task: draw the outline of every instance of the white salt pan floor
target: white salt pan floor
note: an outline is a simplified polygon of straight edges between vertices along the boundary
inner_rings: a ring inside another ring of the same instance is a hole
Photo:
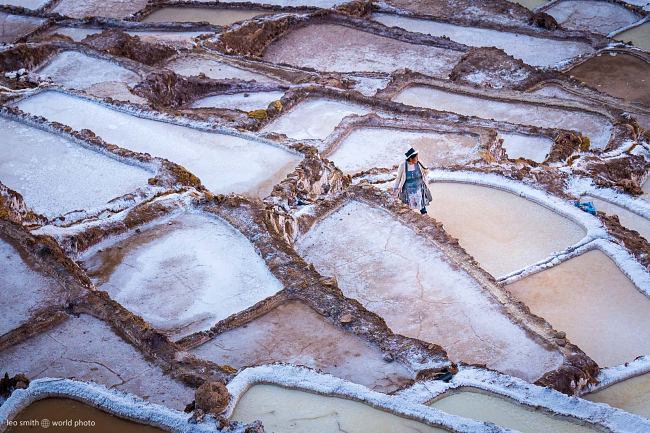
[[[427,165],[443,166],[453,164],[464,164],[478,157],[476,153],[479,143],[479,137],[466,134],[442,133],[423,131],[410,131],[398,129],[368,127],[355,129],[347,136],[341,142],[328,158],[334,162],[337,167],[347,173],[355,173],[376,167],[389,168],[403,162],[402,155],[411,147],[418,149],[420,161]]]
[[[441,345],[453,361],[486,364],[491,368],[532,381],[556,367],[563,360],[559,353],[549,351],[537,343],[521,328],[512,322],[484,290],[479,283],[451,262],[441,251],[383,210],[373,208],[358,202],[350,202],[321,221],[296,243],[298,251],[307,261],[312,262],[322,274],[335,276],[345,295],[358,300],[367,308],[383,317],[394,332]]]
[[[610,139],[612,125],[605,116],[578,111],[549,107],[539,104],[534,104],[511,102],[483,98],[460,94],[425,86],[411,86],[399,93],[393,100],[409,105],[453,112],[459,114],[519,124],[550,128],[556,128],[579,131],[590,138],[593,147],[604,148]]]
[[[282,91],[272,91],[270,92],[265,92],[243,93],[209,96],[198,100],[192,104],[192,108],[220,108],[235,109],[245,111],[250,111],[258,109],[265,109],[272,102],[281,99],[284,94]]]
[[[190,8],[186,7],[163,7],[146,16],[142,21],[151,23],[158,22],[207,22],[213,25],[223,26],[227,26],[236,22],[247,20],[256,17],[269,14],[267,12],[259,10],[235,9],[222,9],[194,7]]]
[[[35,10],[45,5],[50,0],[0,0],[0,5],[10,5],[23,7],[27,9]]]
[[[626,42],[631,42],[637,47],[650,52],[650,23],[647,22],[639,26],[632,28],[614,36],[614,39]]]
[[[568,339],[579,347],[602,367],[614,366],[631,361],[640,355],[650,354],[650,302],[618,268],[612,260],[599,250],[593,250],[547,270],[527,277],[508,286],[507,289],[528,306],[533,313],[547,319],[555,329],[565,331]]]
[[[0,352],[0,366],[11,376],[20,372],[25,373],[31,380],[46,377],[57,377],[96,382],[112,388],[137,395],[151,402],[181,410],[194,399],[194,390],[164,375],[160,368],[146,360],[140,352],[119,337],[109,325],[91,316],[83,315],[77,317],[71,317],[65,322],[50,330]]]
[[[514,194],[493,188],[469,184],[445,182],[434,182],[429,185],[434,199],[429,208],[429,214],[438,221],[442,222],[446,231],[451,235],[459,239],[460,244],[489,272],[496,277],[500,277],[533,264],[548,257],[555,252],[563,250],[581,240],[587,232],[575,223],[544,207]]]
[[[277,84],[278,81],[265,75],[238,68],[217,60],[202,56],[192,55],[173,58],[165,67],[183,76],[197,76],[202,73],[209,78],[220,80],[221,79],[239,79],[245,81],[256,81],[262,83]]]
[[[621,224],[622,225],[627,228],[636,231],[647,240],[650,241],[650,220],[647,219],[637,214],[626,209],[606,201],[590,196],[586,196],[582,200],[592,201],[598,211],[602,211],[609,215],[617,215]]]
[[[337,432],[356,433],[444,433],[444,430],[436,428],[391,414],[362,403],[336,397],[329,397],[296,390],[287,389],[271,385],[254,385],[245,393],[237,404],[231,419],[248,423],[257,420],[261,420],[266,430],[271,432],[294,433],[333,433]]]
[[[597,33],[606,34],[634,23],[640,19],[636,14],[620,5],[613,2],[588,0],[563,0],[553,5],[544,12],[554,17],[561,26],[570,30],[579,30]]]
[[[499,132],[498,136],[504,140],[503,147],[510,159],[525,158],[540,163],[545,160],[553,145],[553,141],[549,138],[541,136],[534,136],[515,133]]]
[[[66,51],[58,54],[35,72],[45,78],[49,77],[56,83],[69,88],[78,89],[86,89],[96,84],[110,82],[118,82],[133,85],[140,81],[140,77],[136,73],[125,68],[113,62],[99,58],[89,56],[77,51]]]
[[[102,245],[103,251],[92,257],[84,257],[90,275],[101,289],[106,291],[118,302],[157,328],[166,331],[175,337],[181,337],[214,326],[218,321],[247,308],[281,290],[283,286],[269,271],[250,243],[243,235],[221,220],[197,214],[184,214],[179,217],[146,230],[114,245]]]
[[[368,342],[333,325],[306,305],[296,301],[292,301],[277,307],[268,313],[247,324],[219,335],[203,345],[190,351],[198,357],[208,359],[220,365],[229,365],[239,369],[244,366],[267,364],[278,362],[286,362],[318,369],[347,380],[358,383],[380,392],[391,392],[407,384],[412,375],[400,362],[385,362],[380,350]]]
[[[468,390],[464,390],[435,400],[430,406],[448,413],[485,422],[489,422],[524,433],[583,433],[596,432],[597,430],[586,427],[532,408],[528,408],[502,397]]]
[[[427,34],[439,37],[446,36],[455,42],[474,47],[496,47],[502,49],[508,54],[525,62],[530,65],[541,67],[549,67],[559,63],[595,51],[587,43],[536,37],[523,34],[504,32],[495,30],[460,26],[441,22],[403,17],[398,15],[377,13],[372,18],[390,27],[395,26],[409,31]]]
[[[298,140],[307,139],[318,139],[323,140],[335,129],[344,117],[355,114],[358,115],[364,115],[369,112],[369,108],[354,104],[325,99],[309,99],[298,104],[263,128],[261,132],[272,132],[286,135],[291,138]]]
[[[68,16],[74,18],[83,18],[87,16],[95,16],[113,18],[124,18],[139,11],[147,5],[148,0],[60,0],[53,9],[52,12]]]
[[[273,145],[224,134],[205,132],[182,126],[136,117],[87,100],[56,92],[47,91],[20,101],[17,106],[22,110],[68,125],[77,130],[88,128],[108,142],[134,151],[152,154],[180,164],[199,177],[207,188],[216,193],[242,193],[254,196],[264,196],[299,163],[300,157]]]
[[[641,416],[650,419],[650,372],[643,375],[628,379],[604,389],[595,393],[584,396],[585,399],[596,402],[606,403],[610,405]]]
[[[643,195],[641,196],[644,198],[650,200],[650,178],[648,178],[644,183],[642,186]]]
[[[37,212],[51,218],[76,210],[90,209],[104,205],[113,199],[134,192],[137,188],[147,186],[147,181],[153,174],[141,168],[121,162],[106,155],[86,148],[81,145],[56,134],[44,131],[19,122],[0,117],[0,129],[4,138],[0,141],[0,182],[22,194],[28,205]]]
[[[18,251],[10,244],[0,237],[0,288],[0,336],[16,328],[20,325],[28,321],[36,309],[49,306],[55,300],[55,295],[61,291],[56,282],[40,273],[22,259]]]

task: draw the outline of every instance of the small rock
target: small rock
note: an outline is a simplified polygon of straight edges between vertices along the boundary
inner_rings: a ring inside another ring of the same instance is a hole
[[[353,316],[349,313],[344,313],[340,318],[340,323],[344,324],[348,324],[352,322],[354,320]]]
[[[383,356],[384,361],[389,362],[389,363],[394,361],[394,355],[390,352],[386,352]]]
[[[564,347],[566,345],[567,341],[564,339],[557,339],[556,341],[559,346]]]
[[[555,337],[559,339],[563,339],[566,338],[566,333],[563,331],[558,331],[557,333],[556,331]]]

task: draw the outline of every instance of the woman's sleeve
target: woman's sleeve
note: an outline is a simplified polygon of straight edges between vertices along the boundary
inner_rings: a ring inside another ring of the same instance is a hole
[[[393,185],[393,189],[398,189],[400,185],[401,177],[403,173],[404,168],[404,164],[400,164],[398,170],[397,176],[395,180]]]

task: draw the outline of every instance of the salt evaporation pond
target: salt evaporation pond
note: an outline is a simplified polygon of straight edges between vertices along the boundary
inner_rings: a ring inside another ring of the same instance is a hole
[[[643,24],[632,28],[618,34],[614,36],[614,39],[625,42],[631,42],[637,47],[650,52],[650,23],[647,22]]]
[[[309,99],[298,104],[264,127],[261,131],[284,134],[291,138],[298,140],[309,139],[318,139],[323,140],[336,128],[344,117],[351,115],[364,115],[370,112],[368,108],[353,103],[343,102],[327,99]]]
[[[440,345],[446,350],[451,360],[488,365],[492,368],[531,381],[558,366],[562,361],[560,354],[546,349],[534,340],[524,329],[513,323],[489,294],[485,293],[480,284],[448,259],[435,245],[419,236],[385,211],[357,202],[350,202],[315,225],[308,233],[298,240],[296,245],[299,252],[308,262],[312,262],[321,274],[335,276],[344,294],[361,302],[367,309],[380,315],[394,332]]]
[[[342,25],[330,24],[311,24],[292,31],[270,45],[264,55],[264,60],[274,63],[284,63],[295,66],[311,68],[322,71],[339,72],[355,72],[368,71],[389,73],[399,69],[407,68],[430,76],[446,78],[462,56],[463,52],[425,45],[417,45],[370,33]]]
[[[138,152],[147,153],[171,160],[182,165],[200,178],[204,185],[214,193],[240,193],[256,196],[264,196],[300,162],[300,157],[282,148],[245,138],[223,134],[202,131],[169,123],[136,117],[88,100],[52,91],[46,91],[20,101],[17,105],[21,110],[68,125],[77,130],[89,129],[108,142]]]
[[[0,5],[10,5],[23,7],[27,9],[35,10],[45,5],[50,0],[0,0]]]
[[[499,131],[498,136],[504,140],[503,147],[506,151],[507,155],[510,159],[525,158],[540,163],[546,159],[553,145],[554,141],[547,137],[541,136],[536,136],[514,133],[503,132]]]
[[[607,34],[615,30],[628,26],[641,19],[635,13],[620,5],[613,2],[592,0],[562,0],[554,4],[544,12],[555,18],[560,26],[569,30],[579,30],[596,33]]]
[[[265,109],[272,102],[281,99],[284,94],[282,91],[272,91],[268,92],[258,92],[246,93],[226,94],[214,95],[199,99],[192,104],[192,108],[216,108],[235,109],[245,111],[250,111],[258,109]]]
[[[44,429],[43,425],[29,428],[20,426],[20,422],[28,423],[33,421],[46,419],[51,422],[46,431],[57,433],[68,433],[75,430],[88,431],[95,433],[162,433],[166,431],[155,427],[138,423],[117,417],[89,405],[71,399],[59,398],[49,398],[33,402],[12,419],[18,422],[19,426],[8,426],[6,433],[22,433],[27,430]],[[93,422],[92,426],[88,425],[69,426],[64,423],[69,420],[87,422]]]
[[[650,220],[647,219],[637,214],[622,207],[601,199],[595,197],[587,196],[582,199],[585,201],[592,201],[598,211],[602,211],[609,215],[615,215],[619,217],[619,222],[626,228],[636,231],[647,240],[650,241]]]
[[[445,430],[433,427],[380,410],[363,403],[336,397],[330,397],[297,390],[288,389],[272,385],[254,385],[246,391],[237,404],[230,419],[247,423],[257,420],[261,420],[266,430],[271,432],[294,433],[333,433],[337,432],[356,433],[372,432],[377,433],[444,433]]]
[[[23,123],[0,117],[0,128],[4,138],[0,142],[0,181],[10,188],[20,193],[31,208],[49,218],[53,218],[75,210],[86,210],[106,205],[112,199],[134,192],[137,188],[147,186],[148,180],[153,174],[139,167],[124,163],[105,154],[94,151],[59,135],[29,126]]]
[[[29,16],[15,15],[0,12],[0,43],[12,43],[18,38],[26,35],[34,30],[41,25],[45,23],[46,19]]]
[[[596,392],[583,396],[586,399],[595,402],[605,403],[610,405],[641,416],[650,419],[650,372],[646,374],[631,378],[618,383]]]
[[[117,243],[102,244],[100,253],[95,248],[83,258],[89,274],[99,288],[108,292],[111,297],[155,327],[174,337],[180,337],[212,327],[219,321],[247,308],[283,289],[282,285],[271,273],[248,240],[239,232],[222,220],[199,214],[189,213],[156,225]]]
[[[533,10],[545,4],[551,0],[510,0],[514,3],[517,3],[529,9],[529,10]]]
[[[451,112],[463,115],[508,122],[518,124],[550,128],[555,128],[579,131],[590,138],[593,147],[604,148],[610,139],[612,125],[607,118],[598,114],[546,106],[538,103],[512,102],[501,100],[484,98],[451,92],[428,86],[415,86],[408,87],[400,92],[393,100],[409,105]]]
[[[341,141],[333,152],[326,157],[334,162],[337,167],[347,173],[354,173],[363,171],[373,168],[390,168],[404,161],[401,156],[411,147],[418,149],[420,161],[428,166],[442,166],[454,164],[463,164],[477,158],[477,152],[479,144],[479,137],[471,134],[417,131],[387,128],[366,127],[355,129]]]
[[[253,72],[230,65],[213,58],[199,55],[178,56],[167,63],[166,67],[171,70],[180,75],[187,76],[197,76],[202,73],[208,77],[216,80],[231,79],[237,79],[245,81],[256,81],[261,83],[278,84],[277,80],[259,73]]]
[[[618,268],[612,260],[599,250],[593,250],[546,270],[527,277],[508,286],[508,290],[531,309],[532,313],[545,318],[557,330],[565,331],[568,339],[583,350],[602,367],[614,366],[631,361],[640,355],[650,354],[650,302]]]
[[[595,88],[625,101],[644,105],[650,107],[650,64],[634,55],[623,54],[614,52],[607,52],[592,58],[570,70],[569,74]]]
[[[121,19],[133,14],[144,8],[147,4],[149,0],[59,0],[51,12],[58,13],[73,18],[83,18],[89,16],[94,16]]]
[[[289,6],[296,7],[300,6],[324,8],[330,8],[346,2],[345,0],[249,0],[248,3],[282,6]],[[241,3],[241,0],[220,0],[220,3]],[[196,0],[199,2],[212,2],[215,0]]]
[[[77,317],[71,316],[63,323],[0,352],[0,364],[4,372],[8,372],[10,377],[18,373],[24,373],[32,380],[39,378],[72,378],[76,380],[95,382],[110,388],[133,394],[154,403],[181,410],[194,398],[194,390],[164,374],[160,367],[148,361],[138,350],[118,336],[108,324],[94,317],[83,314]]]
[[[143,18],[142,22],[156,23],[161,22],[207,22],[213,25],[222,26],[227,26],[237,22],[246,20],[265,15],[269,13],[262,10],[240,9],[204,8],[198,7],[164,7],[155,11]]]
[[[38,271],[38,264],[26,257],[21,257],[20,253],[7,241],[0,235],[0,279],[0,321],[0,337],[28,321],[36,310],[51,305],[56,299],[55,294],[63,292],[56,282]]]
[[[385,25],[399,27],[412,32],[417,32],[439,37],[445,36],[456,42],[473,47],[496,47],[502,49],[508,54],[530,65],[542,67],[549,67],[559,63],[594,51],[590,45],[582,42],[544,38],[515,33],[472,27],[465,27],[442,22],[412,18],[391,14],[378,13],[371,15],[373,19]]]
[[[523,433],[593,433],[599,431],[576,423],[563,418],[546,413],[542,410],[524,406],[510,399],[493,394],[489,394],[476,390],[464,389],[460,391],[453,391],[429,404],[430,406],[448,413],[484,422],[488,422]]]
[[[334,325],[306,305],[297,301],[292,301],[279,306],[262,316],[246,324],[218,335],[208,342],[190,351],[197,357],[207,359],[221,365],[229,365],[238,369],[246,366],[267,364],[282,362],[311,367],[350,381],[358,383],[380,392],[391,392],[410,383],[413,375],[399,362],[388,362],[384,360],[382,352],[374,345]]]
[[[126,31],[127,34],[139,37],[142,41],[150,43],[156,43],[191,48],[194,44],[194,39],[199,36],[211,32],[205,31],[158,31],[150,30],[135,31]],[[58,34],[69,37],[74,41],[79,42],[88,36],[102,32],[105,29],[84,27],[57,27],[47,32],[47,34]]]
[[[544,207],[515,194],[494,188],[470,184],[447,182],[434,182],[429,184],[433,198],[428,214],[443,224],[446,231],[454,237],[458,238],[461,246],[479,262],[481,266],[496,278],[524,268],[548,257],[555,252],[561,251],[581,240],[586,233],[584,229],[575,223]]]

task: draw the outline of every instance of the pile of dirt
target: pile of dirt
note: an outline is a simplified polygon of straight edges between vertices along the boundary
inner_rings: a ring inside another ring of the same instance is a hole
[[[176,53],[176,50],[166,45],[154,44],[143,42],[139,37],[130,35],[120,29],[107,29],[99,33],[89,35],[80,42],[95,49],[112,55],[124,57],[148,65],[154,65],[170,57]]]
[[[203,95],[213,92],[225,91],[232,88],[230,84],[210,79],[204,76],[186,77],[181,76],[169,70],[159,70],[148,75],[145,79],[134,87],[132,92],[147,99],[155,107],[167,107],[178,108],[194,100]]]
[[[473,48],[462,57],[459,63],[455,66],[450,75],[450,80],[457,83],[499,89],[503,88],[518,89],[526,88],[539,79],[537,71],[520,60],[508,55],[501,49],[490,47],[488,48]]]

